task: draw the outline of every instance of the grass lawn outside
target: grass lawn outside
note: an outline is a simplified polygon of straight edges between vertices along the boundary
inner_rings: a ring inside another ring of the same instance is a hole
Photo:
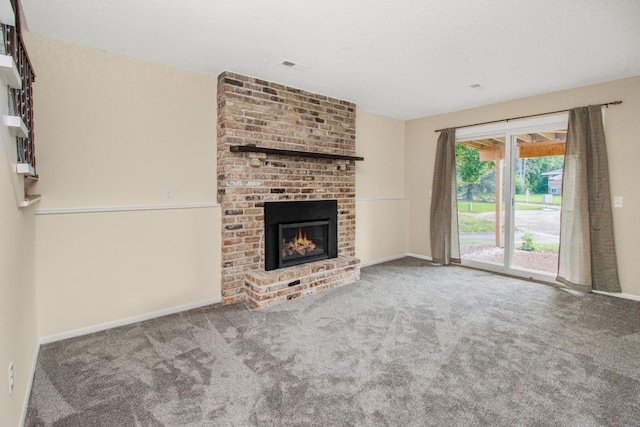
[[[458,212],[468,212],[479,213],[490,212],[495,211],[496,207],[495,208],[495,203],[491,202],[468,201],[466,200],[458,200]]]
[[[470,215],[460,214],[458,217],[458,225],[460,233],[474,233],[495,232],[495,222],[487,220],[476,218]]]
[[[530,194],[528,197],[528,203],[539,204],[544,204],[542,200],[542,194]],[[549,204],[555,206],[561,206],[562,196],[558,195],[552,195],[552,203]],[[527,196],[524,194],[515,194],[515,202],[526,203],[527,201]]]
[[[458,212],[465,212],[482,213],[495,211],[495,203],[491,202],[468,201],[464,200],[458,200]],[[544,206],[533,204],[520,203],[516,203],[515,207],[517,211],[518,210],[540,210],[544,209]],[[502,209],[503,211],[505,207],[503,203]]]

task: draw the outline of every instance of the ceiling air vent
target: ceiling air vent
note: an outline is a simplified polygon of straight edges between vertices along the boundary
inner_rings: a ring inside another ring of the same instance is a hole
[[[284,60],[281,64],[287,67],[302,71],[309,69],[309,66],[303,64],[292,62],[293,61]]]

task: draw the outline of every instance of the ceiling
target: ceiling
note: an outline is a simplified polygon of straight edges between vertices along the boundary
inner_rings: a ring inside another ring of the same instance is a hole
[[[264,0],[22,0],[27,27],[31,32],[169,65],[214,75],[228,70],[354,102],[362,110],[406,120],[611,80],[640,75],[640,0]],[[285,59],[304,66],[289,68],[281,64]]]

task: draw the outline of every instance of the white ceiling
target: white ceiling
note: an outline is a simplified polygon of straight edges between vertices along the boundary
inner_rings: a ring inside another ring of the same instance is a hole
[[[401,119],[410,119],[616,79],[640,75],[640,0],[223,0],[22,0],[27,27],[31,32],[187,69],[215,75],[228,70],[351,101],[364,110]],[[306,70],[291,69],[280,64],[284,59],[309,66]],[[473,89],[468,86],[478,83],[482,87]]]

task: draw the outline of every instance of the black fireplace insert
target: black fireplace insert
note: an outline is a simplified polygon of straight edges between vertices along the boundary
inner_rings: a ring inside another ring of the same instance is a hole
[[[337,257],[337,200],[323,200],[321,201],[302,201],[266,202],[264,208],[265,238],[265,271],[325,259]]]

